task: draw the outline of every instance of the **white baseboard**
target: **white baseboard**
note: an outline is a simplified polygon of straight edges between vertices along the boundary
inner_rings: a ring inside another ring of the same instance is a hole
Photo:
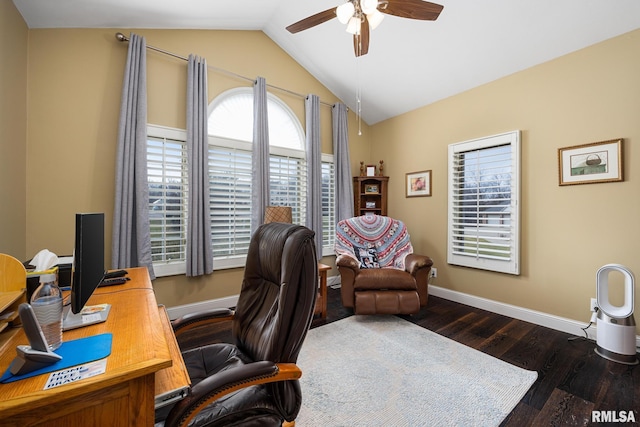
[[[510,317],[571,334],[584,337],[584,331],[581,329],[588,325],[588,322],[582,322],[558,316],[492,300],[436,286],[429,285],[429,294],[435,296]],[[597,329],[594,324],[586,330],[589,339],[595,340],[597,335]],[[636,335],[636,347],[640,347],[640,336]]]
[[[341,280],[339,275],[334,275],[336,276],[331,276],[327,278],[327,286],[330,287],[339,287]]]

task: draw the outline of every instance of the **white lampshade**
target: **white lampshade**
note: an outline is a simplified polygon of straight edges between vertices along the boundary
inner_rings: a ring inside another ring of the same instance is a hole
[[[367,15],[367,18],[371,29],[373,30],[381,23],[384,18],[384,14],[377,10],[377,9],[372,13]]]
[[[361,25],[361,19],[358,17],[354,16],[350,18],[347,26],[346,31],[351,34],[358,34],[360,33]]]
[[[373,13],[377,10],[378,0],[360,0],[360,5],[362,12],[368,15]]]
[[[343,24],[348,24],[349,20],[353,15],[355,11],[354,5],[350,1],[341,5],[336,8],[336,14],[339,21]]]

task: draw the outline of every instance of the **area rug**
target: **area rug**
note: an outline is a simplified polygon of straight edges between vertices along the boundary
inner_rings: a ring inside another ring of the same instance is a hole
[[[431,426],[498,426],[518,403],[537,378],[537,373],[522,369],[427,330],[395,316],[352,316],[347,318],[310,330],[304,343],[297,364],[301,369],[302,407],[296,422],[297,427],[386,426]]]

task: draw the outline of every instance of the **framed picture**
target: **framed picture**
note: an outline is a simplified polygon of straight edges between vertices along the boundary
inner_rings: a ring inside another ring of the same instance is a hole
[[[365,184],[364,191],[365,194],[378,194],[379,190],[379,188],[377,184]]]
[[[420,197],[431,196],[431,191],[432,187],[431,182],[431,170],[426,170],[428,171],[424,171],[409,173],[406,174],[406,197]]]
[[[376,202],[374,201],[366,201],[365,204],[366,208],[376,208]]]
[[[562,148],[558,149],[559,173],[559,186],[582,184],[623,181],[623,170],[622,139],[610,140],[575,146]]]
[[[375,176],[376,174],[376,166],[374,165],[367,165],[366,168],[366,176]]]

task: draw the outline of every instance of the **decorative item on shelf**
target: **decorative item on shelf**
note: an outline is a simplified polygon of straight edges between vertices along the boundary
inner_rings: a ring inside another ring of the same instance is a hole
[[[384,161],[382,160],[380,160],[379,163],[379,171],[378,176],[384,176],[383,171],[383,165]]]
[[[364,163],[362,160],[360,163],[360,176],[365,176],[365,170]]]
[[[623,139],[610,140],[574,146],[562,148],[558,149],[559,173],[559,186],[581,184],[611,182],[623,181],[623,152],[622,145]]]
[[[431,196],[431,170],[427,170],[425,171],[415,172],[406,174],[406,197],[420,197]]]
[[[365,207],[369,209],[376,208],[376,204],[375,201],[366,201],[365,205],[367,206]]]
[[[364,189],[364,193],[367,194],[378,194],[379,192],[379,188],[377,184],[366,184]]]
[[[367,165],[366,168],[366,176],[367,176],[371,177],[376,176],[376,166],[374,165]]]

